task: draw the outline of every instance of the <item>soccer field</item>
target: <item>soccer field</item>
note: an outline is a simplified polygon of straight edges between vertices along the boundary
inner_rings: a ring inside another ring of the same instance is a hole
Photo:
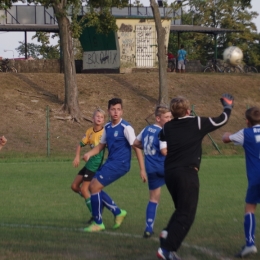
[[[159,205],[154,229],[155,235],[149,239],[142,238],[143,231],[145,226],[145,212],[148,199],[148,191],[147,184],[143,184],[139,176],[138,164],[136,160],[132,161],[131,171],[125,176],[105,189],[120,207],[128,211],[128,215],[119,230],[113,230],[113,215],[106,208],[102,217],[107,230],[100,233],[84,233],[83,229],[90,216],[82,198],[71,191],[70,186],[79,169],[72,168],[72,161],[37,161],[30,160],[22,162],[0,162],[0,259],[67,259],[74,260],[78,259],[97,260],[101,259],[110,260],[144,260],[157,259],[156,254],[159,244],[158,237],[161,230],[166,224],[173,210],[173,206],[166,187],[163,187],[160,205]],[[200,178],[200,196],[197,214],[195,221],[179,252],[180,256],[185,260],[199,260],[234,259],[233,255],[238,252],[244,243],[243,226],[244,199],[247,185],[244,157],[220,157],[203,158],[199,174]],[[259,224],[256,231],[256,245],[260,246]],[[249,258],[252,259],[260,259],[259,254]],[[260,220],[260,215],[257,211],[256,220]]]

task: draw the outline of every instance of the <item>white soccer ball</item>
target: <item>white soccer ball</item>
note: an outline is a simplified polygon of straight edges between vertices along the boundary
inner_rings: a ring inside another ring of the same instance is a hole
[[[235,46],[231,46],[231,47],[226,48],[223,53],[223,57],[224,61],[232,65],[237,65],[241,63],[243,59],[243,53],[241,49]]]

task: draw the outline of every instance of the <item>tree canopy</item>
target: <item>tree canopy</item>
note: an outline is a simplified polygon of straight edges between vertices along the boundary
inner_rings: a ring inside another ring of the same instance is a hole
[[[260,65],[259,42],[260,36],[255,25],[252,21],[252,19],[257,17],[258,13],[252,10],[251,1],[239,0],[187,0],[182,2],[183,8],[183,24],[198,25],[208,27],[222,28],[240,30],[243,32],[219,34],[217,36],[218,58],[222,60],[222,54],[225,48],[232,45],[240,47],[244,54],[244,59],[246,63],[257,65]],[[181,33],[181,42],[185,44],[185,47],[188,51],[189,55],[189,59],[197,59],[204,63],[208,60],[213,58],[214,52],[214,35],[198,33],[189,33]],[[168,48],[174,53],[176,53],[178,49],[176,35],[171,34]]]

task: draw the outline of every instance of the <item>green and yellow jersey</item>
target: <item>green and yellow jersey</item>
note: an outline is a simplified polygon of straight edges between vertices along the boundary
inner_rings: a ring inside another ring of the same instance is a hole
[[[93,126],[86,131],[85,135],[82,139],[80,143],[80,146],[83,147],[87,145],[90,145],[91,149],[98,145],[101,139],[104,129],[104,128],[96,132],[95,132]],[[96,172],[101,165],[103,160],[104,152],[104,150],[103,150],[98,154],[96,155],[91,157],[87,162],[85,166],[87,169],[93,172]]]

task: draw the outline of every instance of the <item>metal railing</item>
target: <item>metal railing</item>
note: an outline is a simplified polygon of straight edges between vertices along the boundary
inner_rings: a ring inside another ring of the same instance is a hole
[[[5,10],[5,20],[6,24],[43,24],[47,25],[49,24],[53,25],[58,24],[54,13],[53,8],[47,8],[43,6],[35,5],[14,5],[9,9]],[[113,6],[110,10],[112,15],[116,17],[126,16],[128,17],[153,18],[152,7],[134,7],[125,7],[120,9]],[[171,19],[173,24],[177,25],[181,24],[181,10],[174,11],[168,7],[159,7],[159,11],[162,18]],[[78,15],[85,15],[88,11],[88,6],[82,6],[78,12]],[[70,17],[73,10],[72,8],[67,11]],[[99,9],[96,10],[99,11]]]

